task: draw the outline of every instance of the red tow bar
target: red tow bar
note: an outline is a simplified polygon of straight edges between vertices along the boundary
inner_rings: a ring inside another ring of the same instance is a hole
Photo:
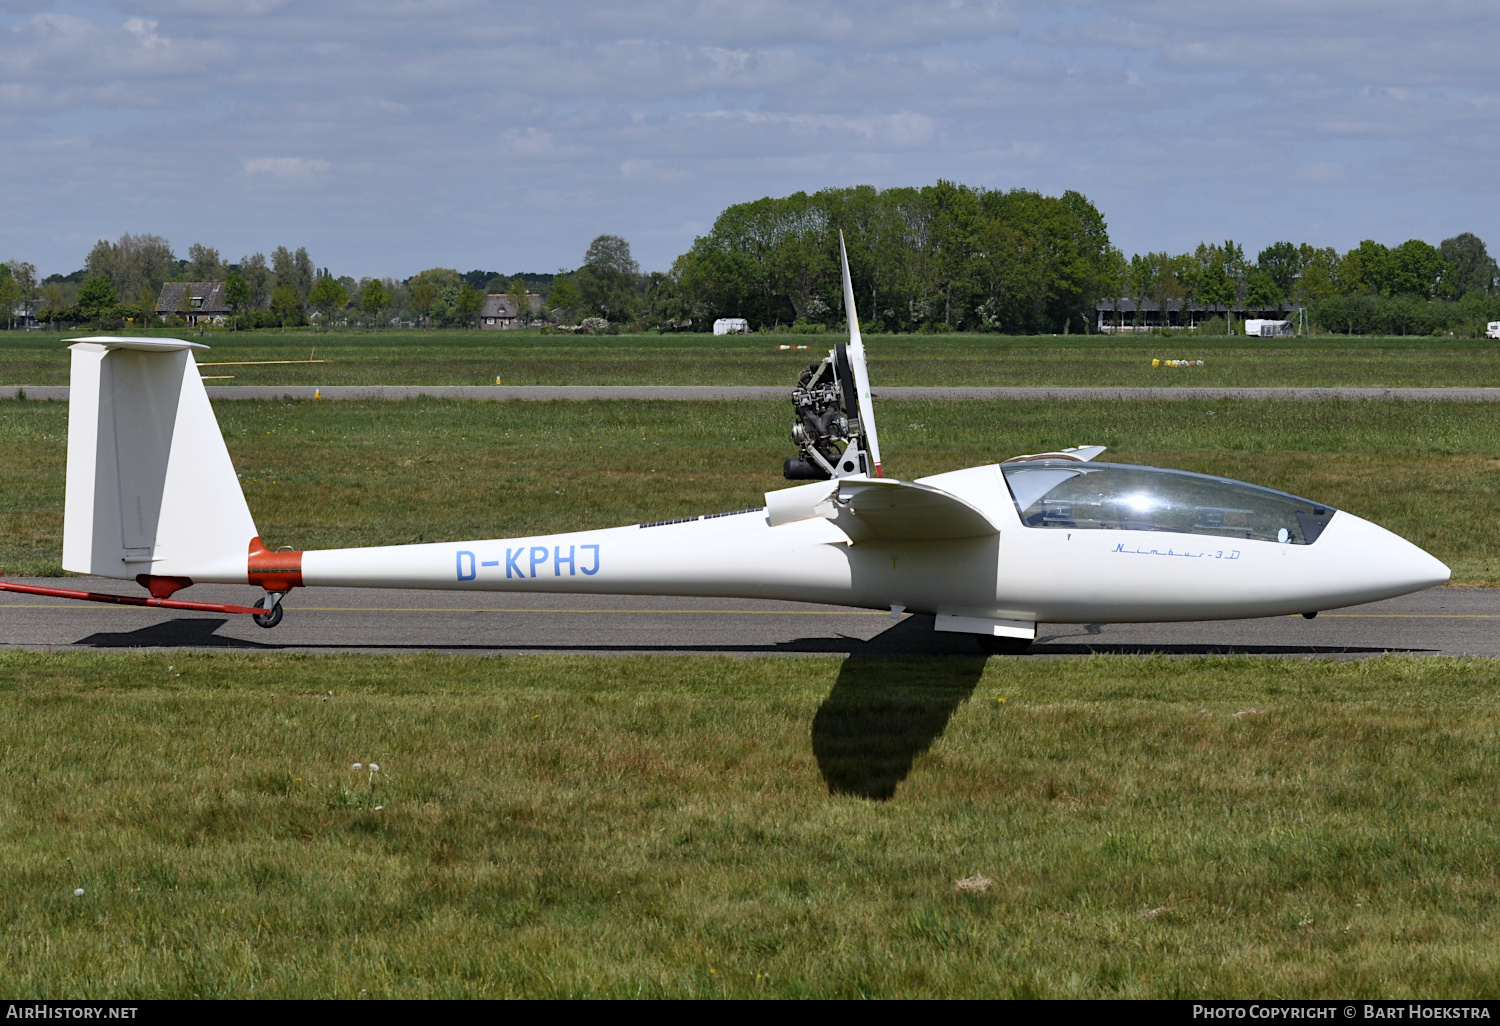
[[[136,606],[145,606],[247,615],[264,615],[267,609],[225,604],[193,602],[164,598],[140,596],[127,596],[22,584],[0,580],[0,591],[6,591],[77,600]]]

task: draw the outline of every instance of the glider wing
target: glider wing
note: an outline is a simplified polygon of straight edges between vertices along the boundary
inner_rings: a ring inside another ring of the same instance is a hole
[[[932,541],[982,537],[999,531],[978,508],[948,492],[926,485],[889,479],[846,478],[836,481],[822,482],[766,493],[767,507],[772,526],[819,517],[830,520],[856,542],[875,540],[890,541]]]

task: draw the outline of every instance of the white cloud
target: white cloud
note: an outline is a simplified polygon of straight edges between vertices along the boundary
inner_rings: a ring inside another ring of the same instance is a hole
[[[328,171],[331,166],[327,160],[311,160],[299,157],[256,157],[244,159],[243,164],[244,170],[250,174],[263,174],[285,180],[304,180]]]
[[[589,147],[575,144],[559,144],[552,132],[544,131],[533,127],[517,130],[508,130],[504,134],[510,153],[521,158],[545,160],[562,160],[584,157],[589,151]]]
[[[140,18],[131,18],[124,22],[123,27],[125,31],[136,37],[140,45],[153,49],[162,49],[168,45],[168,41],[156,33],[159,22]]]
[[[659,183],[672,183],[681,182],[689,175],[681,169],[660,167],[657,161],[649,159],[630,159],[621,163],[619,167],[620,176],[624,179],[628,179]]]
[[[157,30],[160,22],[133,17],[116,26],[64,13],[44,13],[0,30],[0,103],[19,104],[28,114],[89,113],[125,108],[152,109],[172,102],[182,107],[195,101],[213,86],[206,69],[227,56],[229,44],[219,39],[196,40],[190,45]]]
[[[831,144],[850,137],[859,140],[898,148],[918,145],[931,141],[935,131],[935,123],[930,116],[910,111],[902,111],[884,115],[847,116],[834,114],[808,114],[741,110],[712,111],[690,116],[688,121],[707,122],[736,122],[742,125],[769,130],[757,133],[760,138],[773,133],[794,136],[800,139],[819,139]]]

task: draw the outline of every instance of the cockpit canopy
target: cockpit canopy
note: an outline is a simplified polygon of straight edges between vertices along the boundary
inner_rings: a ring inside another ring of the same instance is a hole
[[[1040,460],[1000,465],[1024,524],[1037,528],[1156,531],[1303,544],[1315,542],[1335,512],[1332,507],[1278,491],[1238,481],[1189,472],[1132,465],[1087,463],[1064,460]]]

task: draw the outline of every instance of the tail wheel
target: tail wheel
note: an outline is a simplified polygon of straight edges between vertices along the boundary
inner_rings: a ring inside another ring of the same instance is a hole
[[[1032,643],[1031,639],[1018,638],[987,635],[975,635],[976,640],[983,651],[991,655],[1017,655],[1025,653],[1030,647]]]
[[[253,614],[252,618],[258,626],[268,629],[273,628],[281,621],[283,614],[282,606],[278,600],[266,613]],[[266,608],[266,598],[262,597],[253,604],[255,608]]]

